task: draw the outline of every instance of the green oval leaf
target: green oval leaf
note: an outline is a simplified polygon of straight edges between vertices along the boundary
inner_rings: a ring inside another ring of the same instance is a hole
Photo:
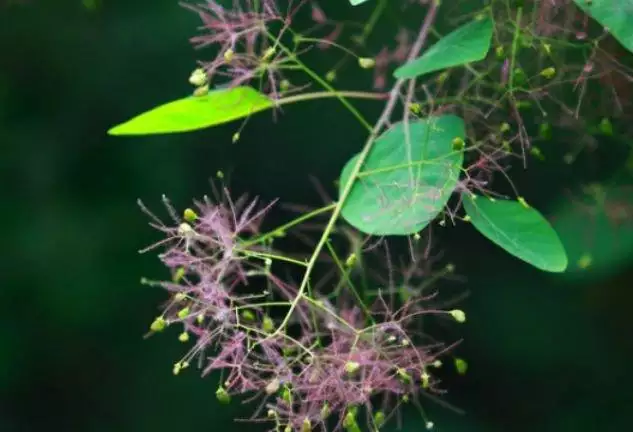
[[[212,91],[203,96],[192,96],[167,103],[137,116],[126,122],[112,128],[108,131],[108,135],[145,135],[187,132],[205,128],[225,123],[248,116],[256,112],[272,108],[273,102],[267,97],[251,87],[243,86]]]
[[[486,18],[473,21],[455,30],[442,38],[419,57],[396,69],[394,76],[399,79],[406,78],[412,78],[440,70],[466,64],[484,59],[490,49],[493,30],[493,24],[491,18]]]
[[[488,198],[479,196],[474,198],[470,195],[464,194],[463,201],[464,208],[473,225],[480,233],[512,255],[544,271],[553,272],[562,272],[566,270],[568,263],[567,254],[556,232],[545,218],[536,210],[523,202],[508,200],[492,200]]]
[[[361,231],[373,235],[409,235],[420,231],[442,211],[457,183],[463,161],[463,153],[452,149],[452,141],[456,138],[465,139],[465,129],[463,120],[453,114],[409,122],[408,138],[404,122],[396,124],[377,138],[343,207],[341,215],[346,221]],[[342,171],[340,179],[340,194],[359,158],[357,154],[347,162]]]
[[[604,27],[609,29],[609,31],[628,51],[633,52],[633,2],[626,0],[574,0],[575,4]]]

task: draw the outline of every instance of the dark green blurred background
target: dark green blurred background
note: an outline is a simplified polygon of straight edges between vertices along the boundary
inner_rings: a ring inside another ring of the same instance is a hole
[[[170,368],[183,349],[175,334],[142,340],[164,295],[138,283],[141,276],[164,277],[164,271],[152,255],[138,255],[136,250],[158,239],[134,202],[139,196],[151,207],[159,210],[161,193],[167,194],[180,208],[209,191],[209,179],[219,168],[230,174],[232,191],[310,205],[320,204],[307,173],[330,185],[347,159],[360,148],[365,133],[334,100],[289,107],[276,123],[266,114],[253,117],[237,145],[230,143],[236,124],[186,135],[127,139],[106,136],[106,129],[144,110],[191,91],[186,79],[198,60],[211,54],[193,51],[188,42],[198,24],[197,17],[181,8],[174,0],[98,0],[88,1],[0,0],[0,132],[2,195],[2,227],[0,359],[0,431],[172,431],[257,430],[256,426],[233,423],[233,417],[249,414],[238,405],[220,406],[214,398],[216,380],[199,378],[193,371],[174,378]],[[442,238],[446,261],[454,262],[471,296],[462,305],[470,318],[455,336],[465,338],[457,353],[470,361],[468,376],[449,379],[447,401],[467,412],[460,416],[429,401],[428,406],[439,431],[618,431],[630,428],[633,400],[629,366],[633,336],[631,242],[632,222],[615,230],[600,220],[593,257],[603,267],[581,271],[574,264],[588,248],[580,239],[594,226],[560,191],[586,181],[608,180],[616,165],[591,153],[592,169],[566,167],[553,157],[525,172],[513,173],[524,196],[558,222],[564,241],[570,246],[571,272],[567,275],[545,275],[515,260],[466,227],[449,230]],[[424,425],[412,413],[404,431],[421,431]],[[379,105],[360,106],[368,116],[376,115]],[[270,215],[274,224],[289,214],[278,211]],[[347,1],[340,0],[342,15],[349,14]]]

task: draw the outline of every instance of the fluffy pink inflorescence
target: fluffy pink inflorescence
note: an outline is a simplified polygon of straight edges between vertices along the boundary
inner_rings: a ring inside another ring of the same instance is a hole
[[[277,82],[280,75],[278,70],[271,66],[281,59],[283,54],[279,52],[270,51],[272,43],[269,36],[268,27],[277,22],[285,28],[286,19],[279,10],[274,0],[263,0],[258,2],[254,0],[233,0],[231,7],[226,7],[215,1],[209,1],[202,5],[184,5],[197,13],[202,21],[203,34],[192,38],[191,42],[198,48],[210,46],[219,50],[216,58],[203,64],[204,69],[210,77],[224,77],[232,87],[247,83],[253,79],[266,74],[272,91],[277,88]]]
[[[272,273],[270,257],[274,255],[269,242],[258,231],[262,217],[270,206],[259,209],[256,201],[237,200],[234,204],[225,190],[223,202],[215,203],[207,198],[195,203],[195,210],[187,209],[181,218],[165,198],[165,202],[174,224],[165,224],[141,204],[142,209],[152,217],[151,225],[163,233],[166,237],[143,251],[162,246],[166,250],[158,256],[172,274],[172,281],[148,283],[165,289],[172,295],[163,312],[150,327],[154,333],[173,326],[182,328],[179,338],[186,343],[192,338],[193,346],[174,367],[175,375],[187,368],[195,357],[204,375],[221,370],[222,379],[216,393],[219,401],[228,402],[233,396],[244,395],[261,401],[250,420],[271,422],[272,430],[356,430],[360,421],[375,429],[397,412],[400,403],[411,401],[416,402],[421,392],[441,393],[431,370],[448,348],[414,329],[421,316],[431,314],[447,316],[447,312],[425,307],[428,298],[413,296],[396,307],[392,295],[377,294],[367,307],[359,303],[348,288],[337,289],[335,294],[299,294],[295,286],[284,282]],[[262,277],[267,289],[263,292],[249,282]],[[291,304],[295,304],[292,315],[283,319]]]
[[[192,44],[197,48],[211,47],[216,49],[216,57],[209,61],[202,61],[201,64],[210,80],[219,78],[222,82],[218,85],[238,86],[254,82],[264,92],[273,98],[277,98],[280,92],[288,92],[289,81],[285,79],[285,71],[293,68],[294,62],[293,56],[297,54],[296,50],[292,53],[279,45],[293,41],[293,35],[288,31],[294,17],[300,10],[309,8],[311,19],[315,24],[313,30],[324,30],[329,32],[315,45],[324,50],[340,36],[343,26],[339,23],[331,22],[315,0],[291,0],[280,6],[278,0],[233,0],[224,6],[220,1],[209,0],[205,3],[198,5],[184,4],[185,7],[197,13],[202,23],[200,35],[191,38]]]

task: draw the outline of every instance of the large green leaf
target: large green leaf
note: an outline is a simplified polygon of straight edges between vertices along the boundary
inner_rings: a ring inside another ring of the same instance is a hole
[[[342,217],[360,231],[374,235],[408,235],[421,231],[444,207],[457,183],[463,161],[463,152],[452,150],[454,138],[464,139],[465,134],[464,120],[451,114],[410,122],[407,137],[405,123],[397,123],[376,140],[342,209]],[[340,193],[348,181],[352,171],[358,160],[357,154],[348,161],[342,171],[340,179]]]
[[[245,117],[256,112],[271,108],[274,104],[269,98],[250,87],[243,86],[212,91],[204,96],[193,96],[167,103],[137,116],[126,122],[112,128],[107,132],[111,135],[143,135],[187,132],[221,124]]]
[[[574,0],[575,3],[586,13],[592,17],[608,30],[628,51],[633,52],[633,1],[629,0]]]
[[[463,194],[463,204],[466,212],[475,228],[487,238],[516,257],[544,271],[553,272],[563,272],[567,268],[568,260],[566,252],[556,232],[544,217],[536,210],[523,202],[508,200],[492,200],[488,198],[479,196],[475,198],[468,194]]]
[[[469,23],[446,35],[419,57],[403,65],[394,72],[395,78],[412,78],[440,70],[466,64],[484,59],[490,48],[493,30],[493,24],[490,18],[484,18]]]

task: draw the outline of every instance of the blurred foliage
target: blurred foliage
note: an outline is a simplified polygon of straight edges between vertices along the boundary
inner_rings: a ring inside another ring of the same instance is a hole
[[[180,206],[209,191],[208,178],[219,169],[226,171],[233,190],[309,205],[320,203],[306,172],[330,185],[347,159],[357,151],[365,133],[333,100],[290,107],[275,123],[266,113],[252,118],[237,144],[231,144],[235,124],[187,135],[126,139],[105,136],[109,127],[137,113],[190,91],[187,79],[201,53],[191,50],[187,39],[195,33],[198,19],[172,1],[77,0],[73,1],[0,1],[0,163],[5,207],[2,213],[3,239],[0,344],[0,430],[5,432],[55,430],[96,432],[107,431],[236,430],[245,427],[232,419],[246,413],[238,404],[220,407],[214,396],[217,378],[188,373],[173,377],[170,367],[182,351],[176,332],[160,338],[142,339],[164,296],[138,283],[140,276],[163,277],[158,261],[135,251],[156,239],[134,202],[139,197],[158,210],[163,192]],[[447,402],[466,412],[461,415],[428,400],[429,413],[440,431],[624,431],[633,405],[629,368],[633,327],[632,300],[631,223],[593,223],[563,191],[578,191],[583,185],[611,180],[629,207],[633,194],[624,192],[628,182],[612,176],[626,158],[632,137],[627,137],[621,153],[609,139],[596,138],[609,146],[581,152],[575,165],[561,164],[569,136],[554,132],[552,141],[542,148],[546,160],[510,173],[528,201],[561,223],[561,234],[573,247],[572,262],[590,251],[600,271],[592,274],[592,265],[571,277],[544,274],[516,260],[467,227],[442,230],[438,236],[446,256],[467,282],[446,289],[469,289],[470,295],[461,307],[469,312],[469,322],[449,337],[465,339],[456,352],[470,363],[466,377],[446,373]],[[405,432],[422,430],[423,424],[413,409],[406,411]],[[580,240],[595,229],[596,249]],[[289,215],[276,210],[268,222],[273,225]],[[340,2],[340,15],[352,17],[348,2]],[[370,103],[361,107],[370,117],[380,108]],[[338,140],[322,138],[329,131],[337,131]],[[392,38],[389,29],[373,37]],[[599,218],[605,208],[593,205]],[[342,77],[341,86],[357,77]]]

